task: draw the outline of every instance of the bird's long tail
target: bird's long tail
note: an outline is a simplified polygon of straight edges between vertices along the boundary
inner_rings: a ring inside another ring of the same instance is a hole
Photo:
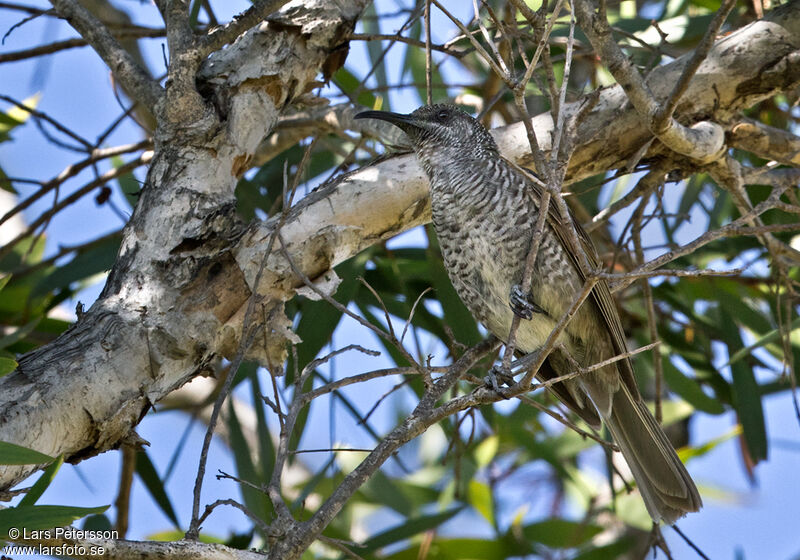
[[[610,414],[602,414],[612,436],[619,447],[632,472],[648,511],[654,520],[672,524],[687,513],[697,511],[703,504],[695,485],[662,429],[641,399],[633,397],[624,383],[614,394]]]

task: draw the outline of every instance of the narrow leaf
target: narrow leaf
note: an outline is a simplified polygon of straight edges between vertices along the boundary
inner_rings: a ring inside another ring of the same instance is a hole
[[[33,506],[50,484],[63,463],[63,453],[52,463],[45,469],[41,475],[19,503],[18,506]]]
[[[73,522],[88,515],[104,513],[110,506],[88,507],[78,507],[51,505],[34,505],[32,506],[20,506],[0,510],[0,540],[8,540],[10,528],[33,530],[51,529],[58,527],[69,525]]]
[[[0,441],[0,464],[7,465],[27,465],[48,464],[56,460],[54,457],[11,443]]]
[[[0,357],[0,377],[12,372],[18,367],[18,363],[14,359],[5,357]]]
[[[733,397],[733,402],[743,429],[745,442],[750,453],[752,460],[756,463],[767,458],[767,442],[765,422],[760,390],[753,371],[747,364],[740,360],[731,364]],[[723,310],[720,312],[721,324],[728,350],[729,355],[734,354],[744,347],[738,325],[728,313]]]
[[[488,485],[477,480],[470,480],[468,487],[468,502],[492,525],[494,525],[494,510],[492,493]]]
[[[179,530],[180,526],[177,516],[166,492],[164,485],[147,453],[141,449],[136,452],[136,460],[135,471],[147,489],[153,499],[158,505],[161,510]]]
[[[456,508],[442,513],[430,515],[409,519],[399,525],[389,529],[367,540],[359,551],[369,552],[400,541],[429,530],[437,528],[460,512],[462,508]]]

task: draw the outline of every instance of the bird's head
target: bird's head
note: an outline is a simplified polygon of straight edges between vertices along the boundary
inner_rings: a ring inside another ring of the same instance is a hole
[[[355,118],[372,118],[386,121],[400,128],[408,135],[413,148],[424,167],[434,167],[441,163],[492,156],[497,154],[497,145],[488,130],[478,121],[454,105],[444,104],[438,104],[429,106],[423,106],[408,115],[381,111],[368,111],[357,114]]]

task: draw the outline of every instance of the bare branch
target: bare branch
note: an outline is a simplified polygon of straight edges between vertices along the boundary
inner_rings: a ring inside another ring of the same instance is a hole
[[[93,150],[88,158],[70,165],[66,168],[56,177],[42,184],[42,187],[29,197],[4,214],[0,219],[0,225],[15,215],[30,207],[33,203],[39,200],[45,195],[57,188],[67,180],[76,175],[84,169],[102,160],[116,156],[147,149],[152,147],[152,141],[148,139],[135,144],[131,144],[101,149]]]
[[[180,541],[170,542],[148,541],[131,541],[119,539],[95,540],[60,539],[17,541],[22,544],[41,544],[49,546],[69,546],[82,547],[88,552],[97,550],[100,546],[105,552],[105,557],[117,560],[140,560],[144,558],[168,558],[172,560],[264,560],[264,554],[247,550],[240,550],[220,544],[203,543],[195,541]],[[83,556],[71,554],[72,558],[89,560],[98,558],[97,552]]]
[[[724,143],[724,132],[719,125],[706,121],[701,121],[687,128],[672,118],[659,121],[654,120],[662,113],[660,104],[641,75],[622,51],[612,36],[611,28],[602,8],[596,14],[588,0],[577,0],[574,5],[577,18],[582,29],[586,34],[594,48],[618,83],[622,86],[631,102],[653,133],[669,148],[679,153],[703,162],[708,162],[717,159],[722,151]],[[679,90],[673,89],[673,94],[680,96],[685,90],[686,83]],[[688,79],[695,71],[689,73],[681,72]],[[696,62],[702,62],[706,54],[700,53],[705,55]]]
[[[733,147],[748,151],[757,155],[762,158],[775,161],[787,165],[800,166],[800,137],[788,132],[751,119],[741,117],[730,127],[729,138],[729,144]]]
[[[421,48],[426,48],[426,43],[427,42],[400,35],[352,33],[349,38],[351,41],[368,41],[391,40]],[[443,53],[458,59],[468,54],[464,51],[433,43],[430,43],[431,50]]]
[[[79,38],[74,38],[65,40],[53,42],[45,45],[17,51],[8,52],[0,54],[0,64],[8,62],[12,62],[57,53],[65,50],[87,46],[89,44],[85,39]],[[157,38],[166,36],[166,31],[163,29],[137,28],[130,29],[112,30],[112,36],[116,39],[141,38]]]
[[[17,244],[25,238],[32,234],[38,228],[49,221],[52,217],[64,208],[70,205],[99,187],[103,186],[109,181],[125,174],[149,162],[152,157],[152,152],[145,152],[138,157],[131,161],[107,172],[78,189],[69,196],[55,204],[48,210],[44,212],[37,218],[29,223],[26,229],[2,247],[0,247],[0,258],[10,253]]]
[[[163,90],[159,85],[116,40],[102,23],[76,0],[51,0],[52,5],[56,8],[60,16],[67,20],[96,51],[112,71],[117,79],[122,85],[135,99],[153,113],[157,103],[163,94]]]
[[[716,39],[716,36],[736,2],[735,0],[725,0],[711,21],[701,41],[695,48],[691,56],[685,65],[682,73],[669,96],[663,103],[662,108],[652,117],[651,128],[657,135],[664,131],[669,125],[668,121],[672,118],[678,103],[688,87],[697,70],[708,54]]]

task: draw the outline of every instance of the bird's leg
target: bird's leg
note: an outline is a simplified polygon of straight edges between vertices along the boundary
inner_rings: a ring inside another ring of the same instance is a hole
[[[518,284],[514,284],[511,289],[509,296],[509,305],[515,315],[519,316],[520,318],[528,320],[532,319],[534,313],[545,313],[545,310],[530,300],[527,294],[523,292],[522,287]]]
[[[532,352],[528,353],[516,360],[512,362],[510,367],[512,375],[516,373],[521,373],[525,371],[533,364],[539,359],[540,349]]]
[[[539,350],[528,353],[511,363],[510,370],[505,370],[501,364],[493,365],[484,381],[487,386],[502,394],[502,389],[501,384],[511,387],[515,382],[514,375],[525,371],[538,360],[540,354]]]
[[[514,379],[511,371],[507,370],[500,364],[495,364],[490,368],[488,377],[484,378],[484,382],[487,387],[491,387],[494,391],[502,394],[502,390],[501,385],[510,386],[514,384]]]

